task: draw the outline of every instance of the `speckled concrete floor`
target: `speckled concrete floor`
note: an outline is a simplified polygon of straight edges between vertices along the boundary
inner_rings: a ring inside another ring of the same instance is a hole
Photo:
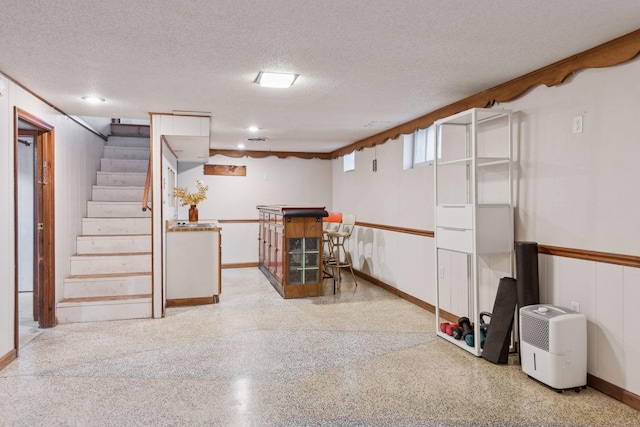
[[[33,292],[19,292],[19,338],[19,345],[21,349],[42,332],[39,328],[38,322],[33,320]]]
[[[526,377],[515,362],[499,366],[474,357],[434,336],[434,315],[361,280],[356,288],[346,277],[338,294],[331,295],[332,283],[327,280],[325,297],[283,301],[257,269],[224,270],[220,305],[168,309],[166,319],[125,321],[63,325],[44,331],[21,350],[20,358],[0,372],[0,426],[119,426],[142,425],[165,426],[422,426],[640,426],[640,413],[590,388],[578,394],[571,392],[559,394]]]

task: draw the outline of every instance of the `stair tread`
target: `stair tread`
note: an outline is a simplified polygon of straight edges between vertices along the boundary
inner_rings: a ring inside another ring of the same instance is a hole
[[[75,257],[96,257],[117,256],[127,256],[146,255],[150,255],[153,253],[151,252],[123,252],[121,253],[98,253],[80,254],[76,254],[72,256]]]
[[[121,204],[134,204],[142,206],[140,201],[120,201],[104,200],[106,201],[98,200],[91,200],[87,203],[94,204],[114,203]],[[117,186],[113,186],[113,188],[122,188]]]
[[[109,174],[128,175],[137,175],[139,176],[146,175],[146,172],[129,172],[121,171],[123,172],[113,171],[99,171],[96,173],[101,174]]]
[[[86,302],[97,302],[104,301],[125,300],[142,299],[146,299],[151,298],[151,294],[138,294],[136,295],[124,295],[106,296],[90,297],[68,298],[64,298],[57,303],[59,304],[63,303]]]
[[[151,236],[150,232],[149,234],[89,234],[76,236],[79,238],[108,238],[125,237],[129,238],[136,237],[149,237]]]
[[[115,149],[134,150],[145,151],[149,151],[149,148],[147,147],[127,146],[111,146],[107,144],[105,147],[106,148]]]
[[[111,189],[119,189],[117,190],[130,189],[143,190],[145,186],[118,186],[110,185],[112,186],[98,185],[93,185],[92,188],[97,189],[104,189],[102,188]]]
[[[82,218],[82,220],[99,221],[107,221],[116,220],[121,221],[124,219],[142,220],[142,219],[146,220],[150,220],[152,218],[150,217],[128,216],[107,216],[103,217],[88,217]]]
[[[66,277],[66,279],[90,279],[88,278],[103,279],[114,278],[136,276],[136,277],[147,276],[151,276],[152,272],[133,272],[131,273],[113,273],[93,274],[71,275]]]
[[[149,160],[147,159],[123,159],[105,158],[103,156],[102,160],[112,161],[123,162],[135,162],[147,164],[149,163]],[[106,172],[110,172],[108,171],[103,171]]]

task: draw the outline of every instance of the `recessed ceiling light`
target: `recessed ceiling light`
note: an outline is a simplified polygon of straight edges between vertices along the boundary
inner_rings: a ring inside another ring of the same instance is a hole
[[[298,76],[297,74],[281,73],[277,73],[265,72],[261,71],[256,78],[255,82],[259,84],[263,87],[280,88],[289,88],[294,82]]]
[[[244,145],[246,144],[241,143],[237,144],[237,148],[242,149],[243,149],[247,146]]]
[[[246,129],[251,132],[256,132],[260,130],[261,129],[256,126],[251,126]]]
[[[82,99],[87,102],[92,104],[96,104],[100,103],[105,102],[105,99],[103,98],[92,96],[83,96]]]

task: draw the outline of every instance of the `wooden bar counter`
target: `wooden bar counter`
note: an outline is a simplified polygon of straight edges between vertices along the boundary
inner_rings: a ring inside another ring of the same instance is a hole
[[[319,297],[322,293],[322,218],[328,215],[324,207],[292,206],[266,206],[258,205],[260,223],[259,232],[259,268],[283,298]]]

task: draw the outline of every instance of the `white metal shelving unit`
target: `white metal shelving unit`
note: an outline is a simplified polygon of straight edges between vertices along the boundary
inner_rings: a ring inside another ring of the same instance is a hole
[[[481,355],[480,338],[480,327],[479,257],[495,254],[505,254],[510,256],[509,268],[512,276],[513,254],[512,151],[511,112],[507,110],[474,108],[435,122],[437,134],[436,157],[434,165],[435,225],[436,334],[477,356]],[[457,315],[466,316],[474,323],[474,346],[468,346],[464,340],[456,340],[440,331],[442,294],[440,273],[441,263],[441,251],[452,251],[467,255],[467,313],[457,313]]]

